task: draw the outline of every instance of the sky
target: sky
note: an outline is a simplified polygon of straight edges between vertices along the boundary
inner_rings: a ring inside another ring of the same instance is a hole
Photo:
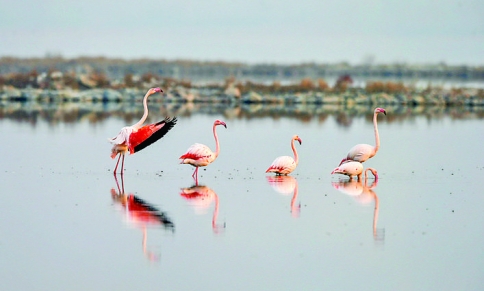
[[[443,62],[452,65],[484,65],[484,0],[444,0],[438,1],[416,0],[397,1],[391,0],[318,0],[204,0],[179,0],[175,1],[143,0],[84,0],[80,1],[60,0],[26,0],[20,1],[0,0],[0,56],[27,57],[42,57],[48,55],[60,55],[66,58],[85,56],[99,56],[129,59],[147,58],[172,60],[179,59],[205,61],[293,64],[310,62],[323,63],[347,62],[351,64],[417,63],[424,64]]]

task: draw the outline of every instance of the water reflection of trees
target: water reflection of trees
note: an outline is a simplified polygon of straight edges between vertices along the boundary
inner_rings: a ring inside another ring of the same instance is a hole
[[[290,118],[299,120],[303,122],[309,122],[315,119],[322,123],[326,121],[329,117],[333,117],[337,124],[344,127],[350,127],[354,118],[364,117],[367,122],[371,122],[374,108],[369,106],[324,105],[295,104],[291,105],[243,104],[205,103],[169,103],[155,103],[150,105],[150,119],[156,120],[165,116],[174,116],[189,117],[193,115],[223,115],[226,119]],[[41,121],[53,125],[62,123],[73,124],[86,120],[92,124],[103,122],[109,118],[118,118],[124,120],[128,124],[137,120],[143,111],[141,103],[47,103],[43,104],[30,102],[24,103],[13,102],[0,104],[0,120],[9,120],[22,123],[28,123],[34,126]],[[423,116],[429,120],[436,120],[444,118],[450,118],[454,120],[479,119],[484,118],[484,108],[459,106],[460,107],[420,106],[384,106],[390,114],[385,117],[385,123],[401,122]]]

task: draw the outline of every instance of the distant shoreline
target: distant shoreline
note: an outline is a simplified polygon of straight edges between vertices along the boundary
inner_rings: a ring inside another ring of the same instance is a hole
[[[352,66],[344,63],[336,64],[317,64],[311,63],[296,65],[249,65],[237,63],[187,61],[172,61],[143,59],[128,61],[119,59],[99,58],[87,58],[65,59],[60,57],[24,59],[2,57],[0,61],[0,102],[127,102],[138,101],[150,87],[161,87],[165,92],[166,102],[185,103],[308,104],[345,104],[386,105],[399,104],[403,105],[476,106],[484,106],[484,67],[452,66],[441,64],[423,66],[402,64],[386,65],[366,65]]]
[[[94,57],[64,58],[59,56],[41,58],[0,57],[0,75],[13,74],[17,73],[24,74],[34,71],[38,73],[57,71],[64,73],[73,73],[77,75],[97,73],[105,75],[108,79],[120,81],[128,74],[140,76],[148,74],[181,80],[188,80],[194,83],[205,82],[216,82],[232,77],[238,80],[266,83],[274,81],[285,82],[296,82],[303,78],[335,80],[342,75],[349,75],[356,81],[373,81],[377,80],[390,81],[411,82],[436,80],[440,82],[477,82],[484,83],[484,65],[448,65],[444,63],[426,64],[410,64],[404,63],[382,64],[364,64],[354,65],[344,62],[328,64],[312,63],[305,63],[285,65],[268,63],[254,64],[248,64],[232,62],[226,62],[181,60],[145,59],[124,60],[116,58]]]
[[[477,107],[484,108],[484,89],[458,89],[446,90],[439,88],[421,90],[410,92],[374,92],[370,93],[360,88],[349,88],[341,92],[334,91],[306,90],[302,92],[290,91],[278,93],[259,91],[255,88],[243,93],[235,87],[222,88],[206,87],[187,88],[181,87],[164,89],[164,99],[152,98],[152,102],[157,102],[181,104],[191,103],[208,104],[243,104],[290,105],[341,105],[349,107],[356,106],[433,106],[445,107],[456,106]],[[25,89],[7,88],[0,90],[0,102],[7,103],[15,102],[54,103],[139,103],[147,90],[141,89],[121,89],[117,90],[109,89],[73,90],[72,89],[48,90],[29,88]]]

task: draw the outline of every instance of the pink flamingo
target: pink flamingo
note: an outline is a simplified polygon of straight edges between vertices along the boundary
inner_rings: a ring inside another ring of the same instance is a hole
[[[302,144],[302,140],[300,139],[298,135],[294,135],[291,139],[291,146],[294,154],[294,158],[293,158],[289,156],[282,156],[275,159],[271,165],[266,171],[266,173],[271,172],[276,173],[276,175],[286,175],[294,171],[297,166],[298,162],[298,156],[294,143],[295,139],[296,140],[301,144]]]
[[[124,171],[124,161],[125,155],[128,151],[131,155],[141,150],[155,142],[164,136],[176,123],[176,117],[171,119],[167,118],[157,123],[142,126],[148,116],[147,98],[154,93],[164,93],[160,88],[150,88],[143,99],[144,113],[141,119],[134,125],[123,127],[116,137],[110,138],[109,140],[113,145],[111,152],[111,158],[115,158],[119,153],[119,156],[114,171],[115,175],[122,155],[121,176]]]
[[[357,176],[357,180],[361,180],[361,178],[363,171],[363,167],[362,163],[354,161],[346,161],[332,171],[331,174],[341,174],[349,176],[350,180],[350,182],[353,178],[353,176]],[[373,168],[367,168],[365,171],[365,178],[367,175],[367,171],[371,171],[375,177],[375,179],[378,179],[378,175],[376,170]]]
[[[187,200],[194,206],[196,210],[204,210],[209,207],[213,200],[215,200],[215,206],[212,217],[212,228],[214,233],[219,233],[225,228],[225,224],[222,226],[217,224],[217,219],[219,211],[219,199],[217,194],[210,188],[206,186],[200,185],[195,185],[188,188],[182,188],[181,196]]]
[[[376,108],[374,111],[373,120],[375,136],[375,141],[376,145],[372,146],[367,144],[358,144],[351,148],[347,155],[347,157],[341,160],[340,165],[344,162],[349,160],[354,161],[360,162],[362,163],[371,158],[376,154],[380,146],[380,141],[378,129],[377,124],[377,117],[378,113],[384,113],[386,116],[386,110],[382,108]]]
[[[220,149],[218,137],[216,131],[216,126],[223,125],[226,129],[227,127],[226,123],[220,120],[215,120],[213,127],[213,132],[215,140],[216,146],[216,151],[212,152],[210,148],[203,144],[196,143],[190,146],[185,154],[181,155],[179,159],[182,159],[181,164],[189,164],[195,167],[195,169],[192,175],[198,185],[198,168],[206,166],[213,162],[219,155]]]

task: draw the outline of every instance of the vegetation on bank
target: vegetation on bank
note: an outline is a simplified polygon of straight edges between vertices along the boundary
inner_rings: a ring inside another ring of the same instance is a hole
[[[426,88],[420,88],[400,82],[388,81],[368,81],[362,87],[354,86],[351,76],[347,75],[340,76],[333,85],[322,78],[314,79],[306,77],[292,83],[276,81],[269,83],[258,83],[250,81],[241,81],[234,77],[227,78],[221,82],[214,82],[203,84],[195,84],[188,80],[183,80],[147,73],[141,75],[127,74],[121,80],[110,79],[103,73],[96,72],[78,75],[72,72],[64,73],[55,70],[39,73],[35,70],[24,73],[11,73],[0,75],[0,100],[25,101],[29,100],[38,101],[57,101],[74,102],[85,101],[120,102],[126,100],[132,100],[143,95],[145,90],[152,87],[162,87],[171,101],[190,102],[227,102],[240,101],[246,103],[310,103],[321,104],[325,103],[370,104],[398,104],[459,105],[484,106],[484,89],[468,88],[447,88],[427,86]]]

